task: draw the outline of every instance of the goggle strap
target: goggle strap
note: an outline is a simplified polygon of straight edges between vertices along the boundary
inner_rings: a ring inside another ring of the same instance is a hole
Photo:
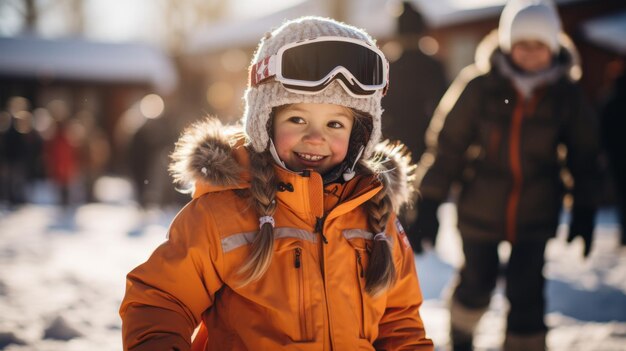
[[[276,55],[272,55],[265,58],[259,61],[252,66],[250,76],[251,82],[251,86],[257,86],[267,80],[275,76],[276,74]]]
[[[383,97],[386,96],[387,93],[389,88],[390,82],[390,66],[389,62],[385,60],[386,69],[387,73],[386,78],[386,84],[383,89],[382,91],[382,95]]]

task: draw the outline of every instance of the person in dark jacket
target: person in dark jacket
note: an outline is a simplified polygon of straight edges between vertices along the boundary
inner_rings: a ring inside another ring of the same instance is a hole
[[[399,140],[410,149],[413,161],[417,162],[425,150],[424,135],[436,106],[447,88],[447,81],[442,63],[434,57],[423,52],[419,46],[419,43],[427,29],[423,16],[409,2],[403,2],[403,13],[398,18],[397,26],[398,40],[402,47],[402,53],[396,60],[390,63],[390,81],[394,81],[383,100],[384,116],[382,130],[384,136],[393,140]],[[411,108],[407,108],[410,104]]]
[[[425,133],[437,104],[445,92],[448,83],[442,63],[434,57],[423,52],[419,45],[427,30],[425,19],[414,7],[410,2],[403,2],[403,13],[398,17],[397,26],[397,40],[402,49],[402,53],[396,60],[391,62],[389,71],[390,81],[394,82],[383,99],[384,117],[382,121],[382,132],[385,138],[401,141],[409,149],[413,163],[417,163],[426,149],[424,138]],[[409,228],[415,228],[411,225],[415,218],[416,206],[412,204],[402,209],[399,220]]]
[[[36,177],[40,176],[41,164],[40,156],[42,148],[42,141],[40,135],[33,129],[33,117],[30,111],[30,102],[24,97],[11,97],[7,103],[7,112],[2,112],[0,132],[0,202],[6,199],[11,207],[21,205],[28,201],[28,191],[29,185]]]
[[[580,234],[585,240],[585,255],[589,254],[597,201],[594,194],[598,188],[598,137],[595,117],[581,90],[575,82],[581,75],[574,46],[561,31],[560,20],[553,3],[518,0],[508,2],[501,14],[499,28],[487,36],[477,49],[475,63],[462,71],[445,94],[435,112],[427,133],[428,140],[433,140],[433,157],[424,156],[419,167],[428,168],[420,183],[421,198],[412,243],[417,252],[425,240],[435,241],[438,228],[437,211],[438,205],[447,200],[453,183],[460,184],[457,203],[458,227],[461,235],[465,260],[450,302],[450,333],[453,350],[471,350],[475,326],[487,309],[500,272],[499,243],[505,241],[511,244],[510,256],[503,271],[506,282],[506,296],[509,302],[504,350],[545,350],[547,328],[544,322],[544,278],[542,274],[546,242],[556,234],[565,191],[561,176],[565,164],[575,182],[572,189],[573,203],[569,240]]]
[[[621,245],[626,246],[626,140],[623,135],[626,128],[626,70],[624,70],[620,76],[615,80],[614,86],[611,94],[602,109],[602,116],[601,133],[604,149],[609,161],[609,165],[608,169],[612,177],[616,192],[616,204],[619,222],[621,226]]]

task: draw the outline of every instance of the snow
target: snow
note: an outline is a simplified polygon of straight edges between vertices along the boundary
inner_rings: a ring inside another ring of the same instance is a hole
[[[619,246],[619,229],[613,210],[604,210],[598,215],[591,255],[586,259],[582,258],[583,240],[579,238],[570,243],[566,242],[567,225],[560,225],[556,238],[549,241],[546,251],[546,264],[544,271],[547,281],[546,291],[547,303],[546,322],[551,329],[547,340],[550,351],[613,350],[626,350],[626,249]],[[421,312],[429,335],[439,347],[448,342],[448,331],[449,315],[446,309],[446,301],[453,283],[455,269],[462,264],[462,253],[458,231],[455,227],[456,221],[456,208],[448,202],[439,208],[441,226],[436,249],[415,257],[425,302]],[[475,342],[479,350],[498,350],[503,340],[507,305],[502,288],[499,284],[489,310],[479,324]],[[502,257],[506,257],[510,249],[507,244],[501,244],[499,250]],[[561,222],[567,223],[567,216]]]
[[[14,209],[0,209],[0,349],[11,351],[39,350],[46,351],[69,350],[121,350],[121,322],[118,315],[118,308],[124,293],[125,274],[148,257],[152,250],[165,240],[168,225],[178,209],[156,209],[140,211],[127,193],[118,189],[131,189],[124,180],[108,178],[99,184],[103,193],[108,195],[105,202],[89,204],[67,209],[47,204],[30,204]],[[545,273],[549,280],[546,293],[549,299],[547,321],[552,329],[548,336],[549,350],[626,350],[626,252],[618,246],[618,228],[610,211],[601,216],[595,233],[596,237],[591,255],[586,261],[581,258],[582,242],[577,240],[568,245],[564,240],[566,226],[559,227],[559,236],[548,244]],[[446,349],[449,314],[446,309],[446,296],[454,276],[455,268],[462,264],[460,243],[455,226],[455,207],[449,203],[440,208],[441,232],[436,249],[415,257],[425,300],[421,313],[429,336],[434,340],[438,350]],[[506,302],[499,287],[488,312],[479,325],[476,341],[479,350],[498,350],[503,336]],[[503,244],[501,251],[506,255],[507,247]]]
[[[162,93],[169,93],[173,91],[178,83],[178,76],[172,60],[163,52],[156,48],[146,44],[138,43],[111,43],[90,41],[78,38],[46,39],[29,36],[20,36],[16,37],[0,37],[0,74],[27,78],[90,81],[106,83],[124,83],[151,84],[158,91]]]

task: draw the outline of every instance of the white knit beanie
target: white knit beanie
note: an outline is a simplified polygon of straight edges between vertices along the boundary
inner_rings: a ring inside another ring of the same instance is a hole
[[[561,30],[561,22],[555,6],[550,0],[509,0],[502,11],[498,28],[500,49],[505,53],[509,53],[513,45],[520,40],[537,40],[546,44],[550,49],[552,53],[558,53],[559,47],[558,36]]]
[[[245,107],[243,119],[246,133],[255,151],[262,152],[267,149],[269,141],[267,126],[272,108],[282,105],[300,103],[322,103],[342,105],[369,114],[373,119],[373,128],[363,154],[365,158],[369,157],[381,136],[381,120],[382,110],[381,106],[382,92],[378,91],[371,95],[361,98],[356,98],[349,95],[337,81],[333,81],[325,90],[316,94],[301,94],[287,91],[281,83],[271,80],[254,87],[249,83],[244,95]],[[286,22],[274,31],[265,35],[261,40],[252,60],[251,65],[267,57],[277,53],[280,48],[286,44],[306,39],[311,39],[322,36],[339,36],[363,40],[375,46],[375,41],[364,31],[355,27],[326,18],[314,17],[304,17]]]

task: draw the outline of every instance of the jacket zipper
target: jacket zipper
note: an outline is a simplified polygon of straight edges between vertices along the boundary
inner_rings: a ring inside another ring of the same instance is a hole
[[[517,219],[517,212],[523,184],[523,178],[521,160],[521,136],[522,122],[526,113],[532,113],[535,107],[537,100],[535,95],[528,103],[525,102],[524,97],[518,94],[518,103],[514,110],[510,128],[509,141],[509,164],[513,180],[512,188],[508,198],[506,210],[506,237],[509,242],[514,243],[516,239]]]
[[[298,278],[298,292],[299,310],[300,326],[302,341],[310,340],[308,335],[308,331],[306,317],[306,305],[304,297],[304,280],[302,266],[302,261],[301,257],[302,253],[302,248],[295,248],[294,266],[297,270]]]
[[[301,266],[301,248],[296,248],[295,251],[295,255],[294,264],[295,268],[300,268]]]
[[[361,254],[357,249],[356,253],[357,257],[357,262],[359,269],[360,273],[359,274],[360,278],[363,278],[364,276],[364,271],[362,263],[362,258]]]
[[[323,217],[315,217],[316,219],[315,227],[314,230],[315,232],[320,234],[321,237],[323,242],[328,245],[328,241],[323,232],[324,223],[326,216],[321,216]]]
[[[361,316],[360,337],[365,339],[365,305],[363,293],[364,289],[362,278],[364,278],[364,270],[362,262],[362,256],[360,250],[356,250],[357,265],[358,267],[357,278],[359,285],[359,292],[361,311]]]

